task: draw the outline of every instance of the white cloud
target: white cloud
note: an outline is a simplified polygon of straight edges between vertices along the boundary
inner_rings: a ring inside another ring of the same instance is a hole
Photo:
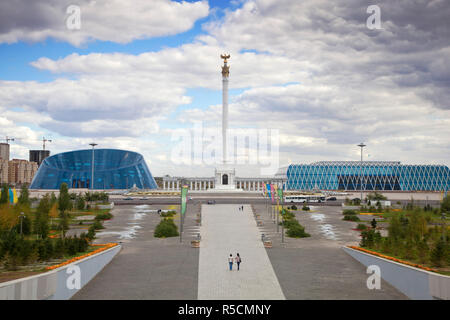
[[[448,155],[450,130],[449,97],[449,50],[448,23],[443,18],[450,7],[444,2],[435,1],[429,7],[423,2],[401,2],[381,1],[383,30],[371,31],[366,28],[366,5],[356,0],[336,3],[320,0],[282,0],[276,1],[256,0],[247,2],[239,9],[227,11],[223,19],[204,25],[205,34],[198,37],[191,43],[137,55],[118,53],[93,53],[86,55],[73,54],[56,60],[43,57],[31,63],[36,68],[56,74],[60,78],[49,83],[23,82],[0,82],[0,111],[4,111],[7,119],[19,119],[20,115],[13,108],[22,108],[30,115],[36,115],[35,124],[59,134],[72,137],[70,146],[86,142],[88,137],[96,137],[105,144],[116,142],[125,148],[140,148],[158,174],[169,173],[199,175],[213,173],[209,167],[188,168],[168,162],[172,145],[166,142],[171,131],[158,128],[178,106],[192,102],[187,90],[198,88],[221,89],[219,54],[231,53],[230,87],[244,89],[238,96],[230,97],[230,127],[254,127],[279,129],[281,141],[281,163],[326,160],[350,160],[359,158],[358,142],[366,142],[365,158],[376,160],[398,160],[409,163],[449,163]],[[192,119],[215,125],[220,124],[220,90],[217,101],[206,109],[195,107],[183,109],[173,121],[185,122]],[[411,13],[418,10],[423,13],[419,19]],[[130,32],[133,39],[144,31]],[[128,32],[115,32],[121,37],[127,37]],[[96,38],[108,33],[99,30]]]
[[[69,4],[57,0],[33,1],[20,0],[13,3],[3,2],[0,6],[0,43],[13,43],[19,41],[37,42],[50,38],[69,42],[74,45],[79,46],[92,40],[110,41],[125,44],[137,39],[172,35],[190,30],[197,20],[207,16],[209,12],[209,6],[207,1],[189,2],[185,1],[179,2],[167,0],[136,0],[132,1],[110,0],[80,0],[75,3],[80,9],[81,28],[72,30],[67,28],[66,21],[70,14],[66,13]]]

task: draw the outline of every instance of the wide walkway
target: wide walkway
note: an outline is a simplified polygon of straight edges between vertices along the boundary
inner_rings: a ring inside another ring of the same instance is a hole
[[[275,299],[285,299],[284,295],[260,237],[250,205],[244,205],[244,211],[239,211],[239,205],[229,204],[223,205],[202,205],[202,225],[200,229],[202,237],[199,259],[198,290],[198,299],[202,300],[209,299],[245,299],[252,300]],[[234,263],[233,271],[229,271],[227,259],[231,253],[234,258],[237,252],[242,256],[241,269],[237,272],[237,267]]]

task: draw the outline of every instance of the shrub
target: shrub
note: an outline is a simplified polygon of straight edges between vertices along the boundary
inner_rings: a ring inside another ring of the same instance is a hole
[[[172,216],[176,215],[176,211],[170,210],[172,211],[164,212],[161,213],[161,217],[174,217]]]
[[[298,224],[295,224],[291,225],[287,232],[287,236],[290,237],[295,238],[299,238],[310,237],[310,234],[306,233],[304,229],[304,227],[297,223]]]
[[[342,214],[345,215],[356,215],[357,213],[355,210],[345,209]]]
[[[357,229],[360,230],[366,230],[367,228],[368,227],[364,224],[361,223],[357,225]]]
[[[96,233],[94,225],[91,225],[88,230],[88,232],[86,236],[90,241],[94,239],[95,237],[95,233]]]
[[[60,237],[58,240],[57,238],[54,248],[54,257],[58,259],[63,257],[64,253],[64,243],[62,239]]]
[[[305,204],[304,204],[302,208],[303,211],[309,211],[310,209],[310,207]]]
[[[160,238],[170,237],[174,237],[179,235],[177,226],[175,224],[172,219],[170,219],[164,218],[164,219],[160,221],[160,222],[155,229],[154,234],[155,237]]]
[[[295,219],[295,214],[288,210],[285,210],[285,212],[283,216],[285,221],[288,220]]]
[[[343,220],[348,221],[352,221],[357,222],[361,220],[355,215],[345,215],[343,219]]]
[[[377,222],[374,217],[371,222],[371,225],[374,230],[377,226]]]
[[[299,222],[295,219],[289,219],[284,221],[284,227],[288,229],[295,225],[299,225]]]
[[[95,220],[92,226],[93,226],[95,230],[104,229],[103,225],[102,224],[99,220]]]
[[[433,265],[439,267],[443,265],[446,258],[446,244],[441,238],[436,244],[435,246],[431,252],[430,258]]]
[[[105,213],[101,213],[96,215],[95,219],[98,220],[105,220],[110,219],[114,216],[109,212]]]
[[[297,210],[297,209],[296,205],[292,205],[291,208],[293,210]]]

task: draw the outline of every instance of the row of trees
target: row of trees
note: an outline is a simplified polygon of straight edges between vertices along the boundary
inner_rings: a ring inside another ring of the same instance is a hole
[[[24,187],[15,205],[9,203],[8,196],[3,197],[5,193],[2,189],[2,202],[0,206],[0,259],[5,267],[14,269],[18,265],[32,263],[39,260],[43,261],[54,258],[60,258],[66,255],[72,255],[86,250],[90,241],[95,237],[96,230],[103,228],[100,220],[111,218],[113,216],[106,213],[98,217],[90,227],[87,234],[83,234],[79,237],[66,237],[66,233],[69,229],[70,211],[73,207],[73,195],[69,194],[67,185],[62,183],[58,198],[53,193],[44,195],[35,209],[31,209],[31,204],[28,189]],[[50,230],[59,230],[62,238],[56,239],[50,239]],[[86,198],[92,201],[104,196],[90,194]],[[80,196],[75,196],[75,205],[80,199],[85,200]]]
[[[34,240],[26,240],[18,235],[15,231],[2,234],[0,240],[0,261],[2,261],[5,269],[10,270],[17,270],[18,266],[21,266],[50,260],[51,259],[59,259],[68,256],[72,256],[87,250],[89,246],[89,240],[87,235],[83,234],[78,237],[76,236],[57,239],[49,239],[33,241]]]
[[[393,255],[407,260],[414,261],[424,264],[430,263],[434,266],[439,267],[450,265],[450,232],[445,225],[439,226],[429,227],[426,214],[419,207],[404,214],[398,214],[392,215],[389,219],[388,236],[383,238],[379,232],[372,228],[361,233],[362,239],[360,245],[367,248],[374,249],[383,253]]]

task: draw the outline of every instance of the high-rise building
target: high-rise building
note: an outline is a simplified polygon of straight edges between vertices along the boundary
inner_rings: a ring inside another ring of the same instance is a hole
[[[10,145],[7,143],[0,143],[0,159],[2,159],[8,161],[9,161],[10,153]]]
[[[8,183],[8,160],[0,159],[0,184],[7,183]]]
[[[36,172],[37,172],[38,166],[36,162],[30,162],[26,160],[18,159],[14,159],[8,162],[8,182],[15,185],[18,184],[23,184],[25,183],[30,184]]]
[[[35,162],[40,166],[43,160],[51,155],[49,150],[30,150],[29,153],[29,161],[31,162]]]

